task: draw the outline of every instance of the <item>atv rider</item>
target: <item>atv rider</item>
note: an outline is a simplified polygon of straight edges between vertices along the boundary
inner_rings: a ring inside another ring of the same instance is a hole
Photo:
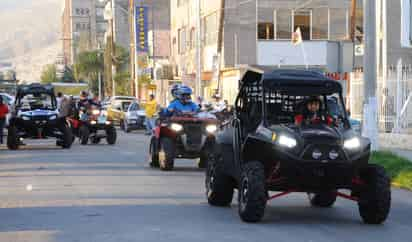
[[[182,86],[175,92],[176,94],[177,99],[171,102],[167,109],[168,116],[172,116],[181,113],[195,113],[199,111],[199,107],[196,103],[192,102],[191,97],[192,93],[192,89],[186,86]]]
[[[318,124],[325,123],[329,126],[333,126],[334,122],[333,118],[328,115],[324,116],[320,110],[321,104],[321,100],[318,96],[313,96],[308,99],[305,103],[305,105],[303,111],[295,116],[295,123],[297,126],[308,125],[314,125]]]

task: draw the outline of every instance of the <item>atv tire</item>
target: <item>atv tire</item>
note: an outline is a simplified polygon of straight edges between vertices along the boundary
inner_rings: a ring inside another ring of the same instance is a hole
[[[71,128],[69,127],[64,123],[61,128],[60,131],[61,131],[63,135],[61,145],[63,149],[70,149],[72,145],[73,141],[73,137],[74,137],[72,133]]]
[[[321,207],[325,208],[332,207],[336,201],[337,196],[336,191],[329,191],[329,192],[309,193],[308,195],[311,205],[315,207]]]
[[[228,176],[224,174],[224,162],[222,158],[211,156],[209,156],[209,160],[207,162],[206,177],[205,182],[206,192],[206,196],[209,204],[213,206],[220,206],[224,207],[226,206],[230,206],[233,198],[234,189],[234,185],[232,181]]]
[[[150,166],[154,168],[158,168],[159,166],[159,152],[156,138],[152,138],[150,144],[149,154],[150,156]]]
[[[172,139],[168,138],[161,138],[160,142],[159,159],[159,165],[161,170],[165,171],[169,171],[173,169],[174,167],[175,151],[175,147]]]
[[[267,201],[267,193],[265,183],[265,178],[264,167],[262,163],[257,161],[252,161],[247,163],[246,163],[242,169],[238,195],[239,210],[239,215],[243,221],[248,222],[258,222],[263,218]]]
[[[89,128],[87,126],[83,125],[84,126],[81,126],[79,130],[79,134],[80,144],[83,145],[87,145],[89,140],[90,132]]]
[[[365,184],[359,195],[359,201],[358,203],[360,215],[366,224],[379,224],[383,223],[386,219],[389,213],[391,204],[391,185],[390,180],[383,167],[376,165],[369,165],[360,171],[360,178]]]
[[[108,144],[110,145],[114,145],[116,143],[117,137],[117,133],[115,127],[111,126],[106,129],[106,135],[107,135],[106,139]]]
[[[14,126],[9,126],[8,128],[7,145],[8,149],[12,150],[16,150],[19,149],[19,145],[20,143],[19,138],[17,134],[17,128]]]

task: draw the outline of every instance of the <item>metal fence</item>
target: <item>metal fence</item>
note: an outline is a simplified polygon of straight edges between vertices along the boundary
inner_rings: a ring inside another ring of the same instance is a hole
[[[382,74],[378,76],[377,90],[379,131],[385,133],[393,133],[412,134],[412,66],[407,66],[399,64],[395,66],[388,66],[386,77]],[[350,90],[348,94],[349,105],[351,112],[352,118],[362,120],[362,116],[364,99],[363,72],[359,71],[356,71],[351,74]]]

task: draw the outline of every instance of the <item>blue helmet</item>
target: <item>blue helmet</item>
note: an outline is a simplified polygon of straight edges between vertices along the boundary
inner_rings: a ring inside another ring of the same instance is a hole
[[[176,84],[172,86],[171,93],[174,99],[179,98],[176,96],[178,96],[177,92],[180,88],[182,85],[180,84]]]
[[[181,86],[177,91],[176,93],[179,100],[183,102],[187,102],[191,100],[191,97],[192,93],[193,93],[191,88],[187,86]]]

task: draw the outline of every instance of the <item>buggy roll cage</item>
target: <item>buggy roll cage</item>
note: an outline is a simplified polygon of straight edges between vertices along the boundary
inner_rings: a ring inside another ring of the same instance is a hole
[[[51,103],[53,107],[57,107],[57,101],[54,93],[54,89],[52,85],[43,85],[35,83],[34,84],[26,85],[20,85],[17,90],[15,101],[15,106],[18,107],[21,105],[20,100],[27,95],[44,94],[49,95],[51,98]]]
[[[322,96],[324,102],[322,102],[324,110],[328,110],[327,95],[338,94],[339,98],[338,104],[343,108],[342,112],[344,120],[344,128],[350,128],[351,126],[348,117],[342,93],[342,88],[341,84],[328,78],[319,72],[303,70],[285,70],[279,69],[271,72],[247,71],[244,75],[240,82],[239,94],[235,101],[235,113],[238,114],[241,99],[245,99],[249,102],[254,102],[261,103],[261,111],[260,120],[267,124],[268,111],[267,108],[268,104],[278,104],[285,105],[284,108],[291,113],[296,111],[295,108],[298,104],[304,102],[309,96]]]

